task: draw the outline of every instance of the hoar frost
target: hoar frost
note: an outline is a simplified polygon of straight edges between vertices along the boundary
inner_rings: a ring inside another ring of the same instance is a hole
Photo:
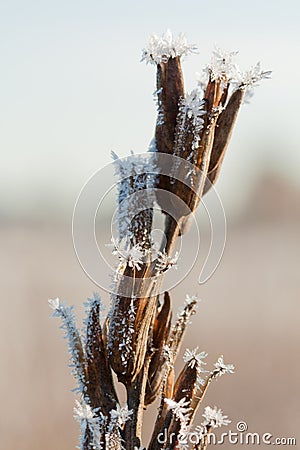
[[[141,60],[148,63],[157,64],[166,63],[170,58],[174,58],[180,56],[185,56],[197,50],[197,47],[193,44],[188,43],[186,36],[184,34],[180,33],[176,39],[170,30],[167,30],[164,34],[160,35],[152,34],[149,41],[148,46],[144,48],[142,52],[142,56]]]
[[[187,363],[189,367],[193,368],[195,367],[199,367],[203,364],[207,364],[202,360],[207,357],[208,354],[204,351],[200,352],[197,346],[194,350],[186,349],[183,359]]]
[[[225,364],[224,362],[223,355],[221,355],[218,359],[218,360],[214,365],[216,368],[216,376],[220,376],[226,373],[230,373],[230,374],[234,373],[234,365],[230,364]]]
[[[217,428],[223,426],[227,426],[228,424],[232,422],[228,419],[228,416],[224,416],[221,409],[217,409],[217,407],[212,408],[208,406],[207,406],[204,411],[203,417],[205,419],[202,425],[207,426],[209,426],[213,428]]]

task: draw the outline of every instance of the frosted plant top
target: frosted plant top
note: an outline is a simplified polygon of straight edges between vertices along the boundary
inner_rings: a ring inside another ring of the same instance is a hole
[[[160,35],[152,34],[150,37],[148,45],[142,51],[142,56],[141,60],[147,63],[158,64],[162,63],[166,63],[170,58],[185,56],[197,50],[197,48],[194,44],[190,44],[187,40],[185,34],[181,33],[175,38],[170,30],[167,30],[164,34]]]
[[[270,78],[272,72],[262,70],[259,62],[245,71],[242,71],[234,61],[235,57],[239,51],[227,51],[215,46],[210,62],[203,70],[203,75],[199,74],[198,87],[205,91],[205,89],[209,80],[220,82],[223,90],[229,82],[233,90],[243,90],[251,95],[252,88],[258,85],[261,80]],[[167,30],[163,35],[151,34],[148,44],[142,51],[142,56],[141,60],[156,65],[167,63],[169,59],[184,56],[197,51],[197,46],[188,42],[185,34],[181,33],[175,38],[171,31]]]

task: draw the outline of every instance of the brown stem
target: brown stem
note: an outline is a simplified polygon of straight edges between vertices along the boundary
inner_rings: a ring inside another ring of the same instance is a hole
[[[199,395],[195,395],[192,400],[191,404],[192,412],[190,420],[192,422],[197,410],[205,395],[213,379],[215,378],[216,374],[215,372],[212,372],[206,380],[206,382],[201,392]]]
[[[132,450],[136,446],[138,449],[141,445],[142,421],[143,416],[145,392],[149,366],[150,361],[150,357],[146,355],[145,363],[143,368],[132,384],[126,387],[127,391],[127,402],[129,410],[132,410],[132,414],[129,420],[126,422],[123,434],[124,434],[125,446],[125,450]]]

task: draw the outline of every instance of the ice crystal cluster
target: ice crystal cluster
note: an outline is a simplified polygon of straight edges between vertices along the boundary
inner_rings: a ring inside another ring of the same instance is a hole
[[[173,58],[185,56],[197,50],[197,47],[193,44],[188,43],[187,39],[185,35],[181,33],[175,38],[170,30],[167,30],[164,34],[160,35],[152,34],[149,41],[148,45],[144,48],[142,52],[142,56],[141,60],[148,63],[157,64],[165,63],[171,58]]]
[[[137,249],[149,243],[149,222],[151,222],[151,210],[154,201],[153,190],[155,178],[155,166],[153,161],[145,160],[141,155],[137,155],[133,158],[121,160],[113,151],[112,156],[115,162],[116,172],[119,176],[118,191],[118,198],[119,206],[118,213],[119,239],[123,241],[125,251],[127,244]]]
[[[218,178],[230,137],[246,92],[250,90],[263,79],[270,77],[270,72],[262,70],[259,63],[243,73],[235,63],[236,52],[227,52],[216,48],[209,63],[204,69],[196,87],[189,94],[185,90],[180,58],[197,50],[182,34],[175,38],[169,30],[161,36],[152,35],[142,54],[142,60],[156,66],[157,83],[155,93],[158,117],[148,159],[138,154],[122,159],[112,154],[118,179],[118,208],[117,221],[118,237],[113,243],[113,252],[117,257],[118,264],[115,269],[109,314],[105,315],[99,295],[95,294],[87,303],[83,331],[79,331],[76,325],[73,308],[66,305],[57,298],[48,301],[54,316],[61,319],[63,330],[68,341],[72,369],[78,384],[74,416],[80,425],[81,435],[79,449],[84,450],[186,450],[190,448],[205,450],[208,444],[208,436],[215,428],[228,425],[231,421],[216,407],[204,406],[202,423],[195,427],[193,422],[211,384],[225,375],[234,373],[234,365],[225,363],[221,355],[211,368],[206,359],[208,354],[198,346],[184,351],[182,371],[175,373],[175,361],[191,318],[196,312],[199,303],[197,295],[187,295],[178,313],[173,316],[171,294],[162,288],[165,273],[181,262],[176,250],[176,238],[187,232],[189,217],[195,211],[201,200]],[[158,411],[150,442],[145,446],[142,442],[143,415],[148,406],[157,400]],[[154,229],[154,213],[164,219],[164,239],[159,244],[154,242],[151,234]],[[167,172],[161,167],[158,155],[170,154],[174,163],[170,164]],[[120,404],[115,380],[124,385],[126,392],[126,404]],[[195,432],[199,439],[199,445],[191,447],[184,438]],[[160,192],[171,193],[182,202],[165,200]],[[163,446],[158,437],[162,435],[166,438]]]

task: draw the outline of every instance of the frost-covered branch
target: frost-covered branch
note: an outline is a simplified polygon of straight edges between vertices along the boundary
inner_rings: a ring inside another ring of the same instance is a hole
[[[73,306],[67,306],[63,303],[60,302],[59,298],[48,300],[49,305],[53,311],[53,317],[60,317],[62,321],[61,328],[65,334],[65,338],[68,340],[69,352],[71,356],[70,361],[70,366],[74,375],[78,382],[78,389],[81,394],[85,396],[86,392],[86,386],[87,384],[85,367],[86,365],[86,358],[81,339],[80,334],[76,326]]]
[[[145,450],[142,441],[143,414],[146,408],[158,398],[160,402],[154,428],[147,450],[188,450],[189,446],[180,439],[191,432],[195,415],[212,381],[234,372],[234,365],[225,363],[221,355],[210,371],[206,370],[207,353],[196,348],[185,350],[183,368],[176,377],[175,361],[192,315],[196,312],[198,297],[187,294],[184,305],[172,320],[172,304],[169,292],[161,296],[163,279],[168,270],[180,263],[175,247],[177,237],[187,231],[190,217],[218,177],[239,111],[246,95],[264,79],[268,79],[272,72],[262,70],[259,63],[244,72],[235,63],[236,52],[216,48],[209,63],[205,68],[195,88],[189,93],[185,91],[181,59],[197,49],[181,34],[175,38],[169,30],[161,35],[152,35],[142,54],[142,60],[156,66],[156,87],[154,96],[157,108],[155,132],[147,157],[133,154],[126,158],[120,158],[112,152],[118,183],[118,205],[117,220],[118,236],[115,240],[113,253],[119,258],[113,279],[110,311],[105,318],[99,295],[95,294],[86,304],[86,316],[82,338],[76,326],[73,307],[68,307],[58,299],[48,300],[55,316],[61,318],[65,336],[68,340],[73,372],[78,382],[79,397],[74,412],[81,428],[80,450]],[[202,423],[195,429],[200,441],[192,448],[203,450],[207,448],[209,435],[213,429],[231,423],[220,409],[207,406],[204,410]],[[158,245],[151,236],[155,226],[156,213],[165,220],[164,237]],[[113,372],[126,389],[126,403],[121,407],[116,394]],[[167,168],[159,166],[161,153],[170,154],[172,161]],[[162,433],[167,440],[162,447],[159,437]]]

